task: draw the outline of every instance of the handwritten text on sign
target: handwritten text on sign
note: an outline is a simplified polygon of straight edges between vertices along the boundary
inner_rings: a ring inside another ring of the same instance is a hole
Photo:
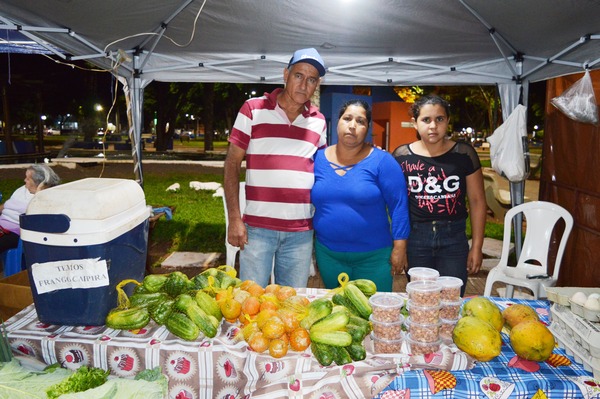
[[[95,288],[109,285],[109,278],[106,260],[99,260],[100,258],[94,259],[81,259],[60,261],[41,263],[36,263],[31,266],[32,275],[38,294],[42,294],[58,290],[68,289]]]

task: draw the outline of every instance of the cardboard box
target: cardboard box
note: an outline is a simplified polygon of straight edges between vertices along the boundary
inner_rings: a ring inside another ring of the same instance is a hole
[[[33,299],[27,270],[18,273],[2,279],[0,279],[0,317],[3,320],[7,320],[14,315],[28,306],[33,303]]]

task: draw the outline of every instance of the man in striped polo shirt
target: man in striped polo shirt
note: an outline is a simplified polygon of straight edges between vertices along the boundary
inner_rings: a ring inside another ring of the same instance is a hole
[[[224,170],[224,187],[228,213],[228,240],[230,244],[240,247],[240,279],[253,280],[264,287],[268,284],[273,266],[276,284],[305,288],[308,280],[313,248],[312,212],[310,194],[314,182],[313,157],[317,149],[326,146],[326,122],[324,116],[311,104],[310,100],[325,73],[325,65],[319,53],[313,48],[297,50],[283,72],[284,86],[260,97],[247,100],[239,111],[229,138],[230,143]],[[239,194],[239,181],[242,160],[246,158],[246,202],[244,212],[240,213]]]

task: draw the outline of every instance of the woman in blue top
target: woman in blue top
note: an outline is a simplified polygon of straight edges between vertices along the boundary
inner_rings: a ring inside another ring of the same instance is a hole
[[[342,271],[349,275],[350,280],[368,278],[376,283],[378,291],[392,291],[393,274],[400,274],[406,265],[406,242],[410,230],[407,191],[402,169],[390,154],[374,147],[365,141],[371,120],[371,111],[368,103],[361,100],[351,100],[342,106],[337,127],[338,143],[317,152],[314,166],[315,182],[310,196],[315,208],[313,222],[316,235],[315,252],[317,264],[326,289],[339,287],[338,276]]]

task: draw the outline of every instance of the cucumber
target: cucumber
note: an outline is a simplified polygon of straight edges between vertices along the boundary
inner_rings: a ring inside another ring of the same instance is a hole
[[[300,322],[300,326],[308,330],[312,325],[320,319],[330,314],[333,308],[333,304],[330,299],[324,298],[320,298],[311,302],[308,307],[308,313]]]
[[[352,344],[346,347],[345,348],[349,354],[353,361],[360,361],[366,359],[366,350],[364,346],[360,343],[354,342]]]
[[[359,312],[349,299],[347,298],[343,295],[339,293],[335,293],[332,298],[332,302],[336,305],[344,306],[351,315],[360,316]]]
[[[349,353],[346,349],[345,347],[334,347],[336,346],[332,347],[333,352],[333,356],[334,362],[338,365],[342,365],[347,364],[352,362],[353,360]]]
[[[323,366],[330,366],[333,362],[333,356],[332,347],[328,345],[322,344],[315,342],[311,342],[311,350],[313,354],[319,363]]]
[[[370,332],[367,326],[361,326],[353,324],[347,324],[346,329],[347,332],[351,335],[353,343],[354,342],[359,342],[361,343],[368,334]]]
[[[354,306],[358,312],[358,315],[367,320],[368,320],[372,312],[372,308],[367,297],[365,295],[357,286],[351,284],[347,284],[344,288],[344,293],[346,297]]]
[[[150,316],[147,308],[137,307],[126,309],[114,309],[110,311],[106,318],[106,326],[115,329],[128,330],[139,329],[146,326],[150,320]]]
[[[322,331],[312,331],[308,334],[310,335],[311,342],[315,342],[328,345],[340,347],[349,346],[352,342],[352,336],[348,332],[342,331],[330,331],[326,332]]]
[[[310,332],[319,331],[325,332],[332,331],[337,331],[345,328],[349,320],[349,316],[344,312],[336,312],[328,315],[320,319],[316,322],[310,327]]]
[[[366,279],[355,279],[357,280],[350,281],[349,284],[352,284],[358,287],[365,295],[365,296],[369,297],[373,295],[377,292],[377,288],[375,283],[373,281]]]

